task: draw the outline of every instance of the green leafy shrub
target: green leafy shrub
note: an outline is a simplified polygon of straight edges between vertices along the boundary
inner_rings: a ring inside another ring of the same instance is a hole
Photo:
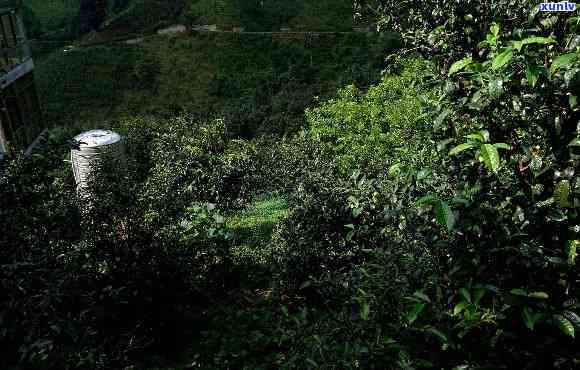
[[[178,345],[175,340],[198,330],[182,323],[195,323],[200,308],[223,291],[219,286],[227,287],[237,280],[230,277],[230,236],[223,226],[224,220],[211,206],[206,213],[194,205],[221,194],[226,199],[237,199],[239,188],[231,185],[238,176],[237,166],[247,162],[249,155],[234,151],[224,153],[223,126],[195,124],[185,118],[170,121],[175,130],[169,131],[162,121],[144,119],[119,123],[119,127],[133,136],[127,141],[128,163],[127,172],[120,176],[105,166],[98,172],[90,188],[92,202],[77,198],[70,167],[62,162],[63,153],[69,152],[65,139],[73,136],[76,129],[57,131],[50,138],[50,145],[37,151],[31,161],[8,159],[0,184],[1,216],[16,223],[14,228],[2,222],[1,285],[5,293],[0,316],[4,325],[0,340],[12,355],[2,358],[2,368],[17,366],[35,368],[118,368],[141,362],[149,350],[162,352]],[[210,163],[217,167],[202,178],[181,178],[184,183],[191,181],[192,190],[187,197],[176,198],[183,207],[166,202],[165,193],[153,193],[156,181],[164,176],[173,180],[180,176],[179,167],[172,165],[173,172],[160,170],[169,158],[164,151],[172,143],[179,143],[201,165],[212,156]],[[160,214],[169,215],[165,220],[152,219],[150,205]],[[204,191],[205,184],[213,185],[215,190]],[[138,164],[136,156],[143,156],[144,162]]]
[[[155,146],[151,152],[151,168],[143,189],[141,200],[148,210],[147,217],[151,222],[171,223],[179,213],[193,202],[204,202],[217,203],[221,208],[238,207],[246,203],[249,196],[248,182],[254,172],[253,151],[252,146],[236,141],[228,142],[224,122],[218,120],[208,124],[199,124],[186,116],[173,119],[163,124],[165,130],[149,144]]]
[[[421,77],[429,72],[428,67],[420,61],[409,61],[400,75],[385,77],[381,82],[364,93],[352,86],[340,91],[338,98],[329,100],[316,108],[307,110],[307,116],[309,124],[309,134],[336,155],[344,172],[348,173],[352,168],[363,168],[370,172],[387,168],[396,164],[409,153],[414,142],[409,142],[408,138],[413,137],[415,141],[428,140],[426,117],[421,113],[421,95],[431,93],[421,85]]]
[[[529,348],[549,348],[550,355],[540,366],[567,368],[577,361],[570,343],[565,337],[575,335],[572,330],[578,293],[569,278],[577,274],[575,265],[576,213],[572,204],[575,161],[573,144],[577,135],[575,122],[575,84],[577,47],[565,33],[574,32],[575,22],[554,16],[546,18],[530,12],[530,17],[518,19],[518,24],[490,24],[489,34],[465,44],[467,53],[456,57],[440,78],[440,97],[433,101],[434,136],[441,150],[449,151],[449,157],[441,156],[439,173],[447,178],[447,198],[441,194],[421,199],[418,204],[431,204],[438,222],[447,229],[447,234],[429,231],[423,235],[428,244],[445,251],[444,268],[449,271],[449,285],[438,288],[451,299],[450,315],[442,314],[442,307],[435,308],[417,321],[418,328],[447,328],[439,337],[446,348],[452,348],[445,360],[455,364],[467,355],[467,363],[536,367],[539,359],[527,352]],[[498,348],[509,349],[510,356],[489,357]],[[450,329],[448,319],[456,325]]]
[[[540,14],[538,3],[526,0],[515,3],[509,0],[483,3],[470,0],[461,3],[446,0],[420,1],[414,1],[405,7],[398,6],[397,2],[392,0],[374,2],[371,6],[384,14],[379,20],[379,27],[386,29],[393,30],[401,35],[408,49],[419,51],[426,57],[441,62],[448,67],[452,63],[451,59],[462,53],[471,53],[475,56],[477,52],[477,45],[480,41],[481,36],[485,34],[493,22],[499,22],[509,27],[509,32],[525,27],[530,18],[538,17],[542,19],[541,25],[533,25],[539,27],[554,23],[554,19],[559,17],[548,12]],[[413,7],[412,12],[406,10]]]

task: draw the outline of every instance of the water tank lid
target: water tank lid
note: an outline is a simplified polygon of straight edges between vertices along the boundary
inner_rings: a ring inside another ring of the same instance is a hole
[[[121,140],[121,136],[113,131],[107,130],[103,130],[99,129],[85,132],[75,137],[75,141],[80,142],[80,146],[85,147],[96,147],[113,144]]]

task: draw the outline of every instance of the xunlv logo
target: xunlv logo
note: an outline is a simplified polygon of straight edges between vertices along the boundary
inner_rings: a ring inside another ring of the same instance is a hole
[[[578,4],[565,1],[557,3],[541,3],[540,6],[540,11],[546,12],[549,11],[566,12],[575,11]]]

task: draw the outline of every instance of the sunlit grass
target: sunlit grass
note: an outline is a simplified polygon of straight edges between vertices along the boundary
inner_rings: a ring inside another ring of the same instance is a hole
[[[275,225],[280,220],[289,212],[290,206],[287,200],[280,196],[276,195],[267,195],[256,200],[244,209],[232,215],[227,219],[226,224],[234,234],[234,246],[233,254],[236,259],[245,260],[249,260],[255,263],[266,263],[270,255],[270,248],[269,246],[272,232]]]

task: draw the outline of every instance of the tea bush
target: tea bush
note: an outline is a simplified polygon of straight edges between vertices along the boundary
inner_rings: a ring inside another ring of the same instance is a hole
[[[541,14],[529,4],[434,1],[401,13],[391,5],[381,24],[400,30],[407,47],[387,58],[387,76],[365,91],[364,86],[347,86],[331,99],[312,97],[305,130],[284,112],[298,112],[311,96],[298,90],[296,106],[282,98],[318,78],[299,50],[277,50],[271,55],[276,78],[262,70],[239,80],[230,70],[248,71],[236,57],[220,62],[207,93],[217,99],[231,99],[250,85],[281,95],[280,99],[258,91],[242,96],[224,112],[227,119],[200,120],[197,115],[168,118],[170,109],[155,116],[125,119],[111,125],[127,136],[128,176],[95,183],[93,190],[102,199],[101,206],[79,213],[69,169],[62,166],[63,138],[71,137],[75,129],[54,132],[50,146],[28,162],[10,160],[2,177],[0,216],[15,225],[0,224],[2,287],[7,292],[0,318],[5,326],[0,339],[10,353],[0,365],[31,368],[116,368],[140,363],[138,359],[194,335],[188,366],[201,368],[577,369],[579,332],[578,245],[578,87],[579,57],[576,16]],[[283,196],[289,209],[276,217],[255,221],[256,206],[264,197]],[[258,132],[278,134],[291,125],[298,135],[281,138],[271,135],[243,141]],[[238,248],[241,241],[259,245],[259,251]],[[256,258],[238,259],[240,253],[255,253]],[[237,226],[261,224],[260,231]],[[333,49],[329,56],[339,57],[344,50]],[[350,77],[366,73],[351,68]]]
[[[380,169],[384,170],[398,162],[410,145],[415,144],[407,139],[411,136],[415,141],[428,140],[427,116],[423,114],[420,99],[425,99],[432,93],[422,85],[422,76],[429,74],[428,67],[419,61],[409,61],[402,69],[401,75],[386,76],[378,85],[370,87],[368,91],[362,92],[352,85],[340,91],[338,97],[330,100],[313,109],[306,110],[309,124],[309,132],[319,144],[327,146],[338,158],[345,173],[354,168],[363,168],[370,173]]]
[[[577,319],[576,265],[574,193],[575,147],[576,143],[574,79],[578,52],[570,37],[564,50],[558,48],[557,34],[550,37],[530,34],[506,42],[498,25],[492,24],[489,35],[478,45],[484,51],[478,59],[469,55],[453,64],[445,76],[429,72],[422,75],[415,70],[414,81],[428,83],[432,92],[417,98],[415,113],[393,123],[393,116],[366,113],[379,112],[383,98],[370,104],[353,89],[343,91],[340,98],[309,113],[314,142],[328,143],[329,151],[341,166],[342,176],[335,177],[333,186],[303,183],[304,203],[281,224],[273,242],[281,249],[280,283],[306,298],[307,305],[328,305],[346,300],[349,295],[339,288],[353,284],[340,275],[366,264],[374,266],[372,251],[384,251],[397,246],[401,260],[417,260],[425,273],[416,282],[409,271],[401,270],[408,289],[421,288],[408,296],[406,306],[387,301],[380,310],[398,308],[399,318],[376,319],[376,328],[399,324],[393,339],[410,365],[416,362],[438,366],[504,367],[509,366],[572,368],[578,361],[573,345]],[[360,167],[371,179],[361,181],[356,171],[351,185],[344,181],[344,175]],[[382,296],[380,288],[358,293],[371,301]],[[550,356],[538,358],[539,348],[549,348]],[[394,131],[380,132],[381,123],[396,127]],[[421,346],[428,346],[439,355],[431,356]],[[393,147],[399,149],[396,154],[381,156]],[[371,282],[377,277],[370,273],[367,277]],[[374,314],[371,306],[364,315]],[[552,65],[540,64],[551,59]]]
[[[145,118],[115,123],[120,132],[132,134],[127,141],[128,164],[123,176],[104,166],[89,189],[98,203],[77,197],[69,166],[63,164],[63,154],[70,150],[65,138],[74,136],[75,130],[54,131],[45,147],[39,149],[31,160],[7,159],[1,185],[1,217],[11,223],[3,222],[1,231],[3,307],[0,313],[4,327],[0,339],[9,355],[2,358],[2,368],[117,368],[140,362],[148,350],[162,352],[180,345],[174,341],[196,332],[194,325],[203,306],[235,281],[230,275],[231,237],[216,206],[225,208],[237,206],[236,199],[245,202],[244,181],[236,182],[248,167],[251,147],[244,153],[234,141],[227,150],[223,124],[199,124],[185,117],[167,121]],[[163,191],[172,183],[184,188],[183,192],[174,194]],[[174,151],[179,144],[184,154]]]
[[[311,126],[303,144],[318,148],[313,161],[324,165],[310,169],[300,180],[295,194],[299,202],[299,207],[278,225],[273,241],[280,265],[280,280],[285,288],[296,289],[324,274],[348,272],[366,260],[366,250],[384,250],[398,245],[412,255],[417,247],[401,238],[395,242],[395,236],[387,233],[394,221],[414,222],[418,217],[415,211],[404,210],[413,204],[414,198],[429,192],[443,193],[449,189],[436,181],[442,179],[432,172],[439,169],[436,163],[438,156],[434,143],[428,138],[431,128],[423,118],[419,98],[422,88],[421,73],[427,67],[416,60],[410,64],[402,75],[390,77],[358,99],[353,97],[353,90],[343,91],[338,98],[308,112]],[[383,98],[386,93],[394,104],[385,107]],[[404,141],[403,137],[414,137]]]

